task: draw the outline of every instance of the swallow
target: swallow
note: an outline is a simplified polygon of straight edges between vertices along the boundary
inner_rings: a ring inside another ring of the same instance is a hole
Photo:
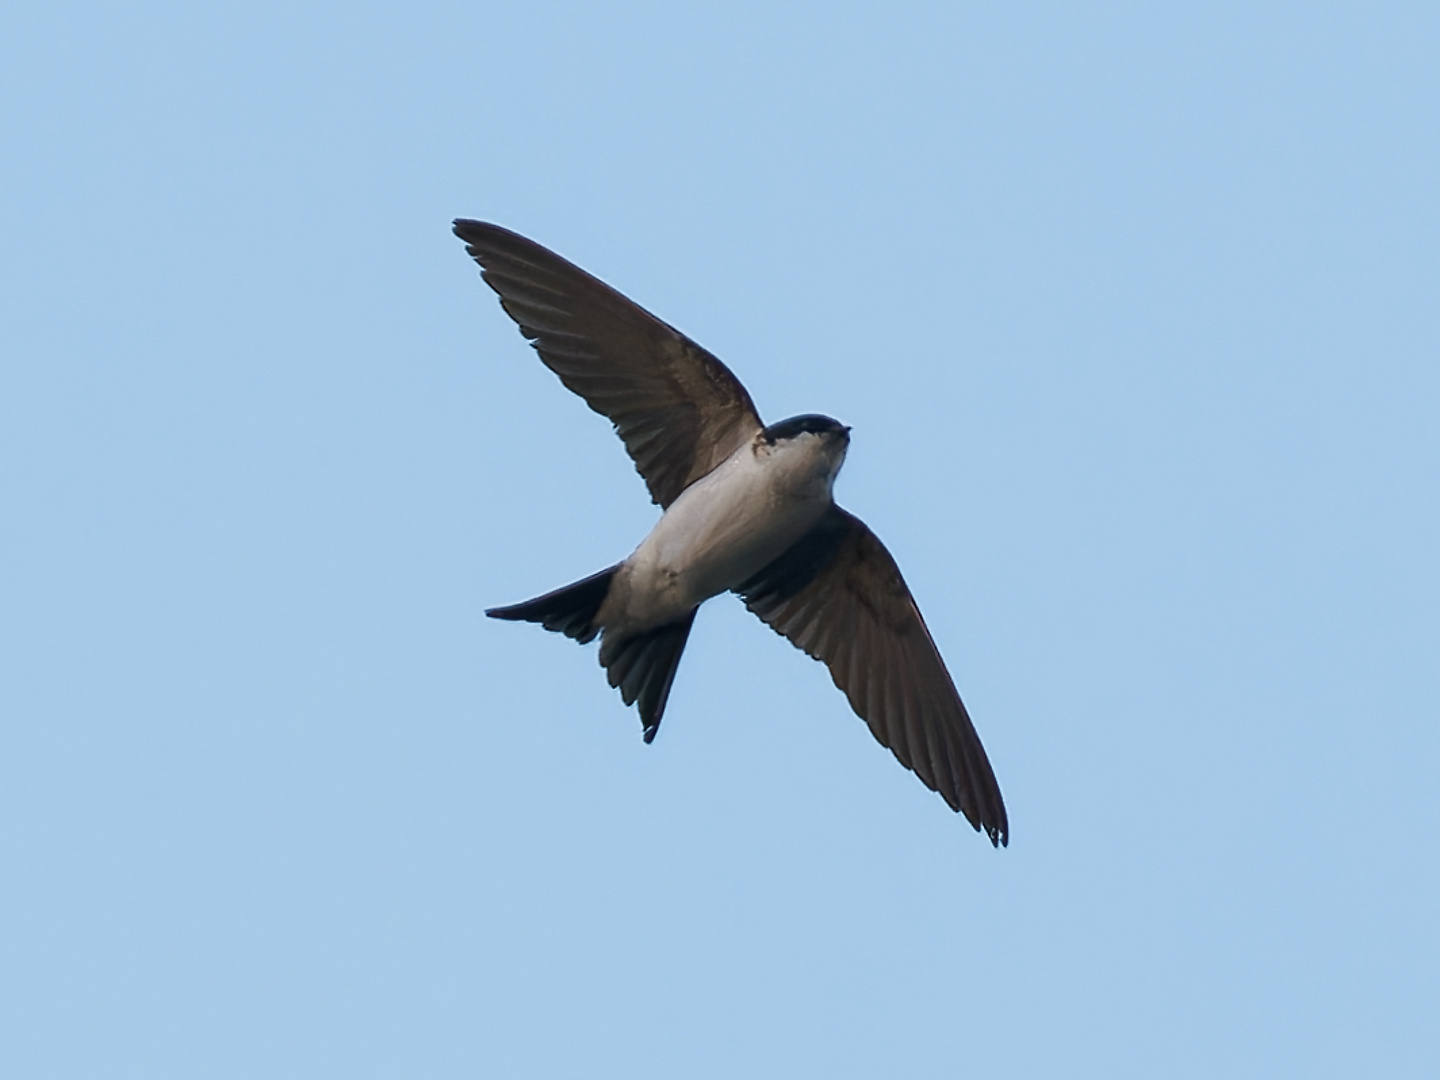
[[[453,227],[508,315],[561,382],[612,423],[663,516],[628,558],[589,577],[526,602],[487,610],[490,618],[537,623],[586,645],[600,636],[599,661],[627,706],[637,706],[647,744],[658,731],[680,659],[700,604],[727,591],[737,594],[749,610],[807,654],[826,664],[835,683],[878,741],[997,847],[1008,844],[1008,820],[1001,792],[976,730],[893,557],[866,524],[834,503],[833,486],[849,445],[851,429],[830,417],[809,413],[766,426],[741,382],[716,356],[615,290],[543,246],[494,224],[460,218]]]

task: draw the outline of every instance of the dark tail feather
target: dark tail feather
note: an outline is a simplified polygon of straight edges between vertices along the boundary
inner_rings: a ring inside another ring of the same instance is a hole
[[[602,646],[600,658],[611,686],[619,689],[626,705],[637,703],[644,727],[644,739],[647,744],[653,740],[664,712],[669,692],[695,616],[693,610],[679,621],[611,643],[608,638]]]
[[[584,644],[592,641],[599,631],[594,620],[607,595],[617,567],[613,567],[529,601],[506,607],[487,609],[486,616],[500,619],[541,623],[545,629],[562,633]]]

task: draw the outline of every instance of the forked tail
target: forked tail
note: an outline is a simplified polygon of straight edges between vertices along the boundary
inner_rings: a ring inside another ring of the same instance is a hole
[[[539,623],[547,630],[563,633],[584,645],[594,639],[600,628],[593,622],[606,597],[618,566],[613,566],[580,581],[553,591],[537,598],[511,606],[487,609],[486,616],[513,621],[527,621]]]
[[[602,644],[599,658],[606,669],[610,685],[619,689],[625,704],[636,704],[642,720],[645,742],[650,743],[654,738],[664,712],[668,697],[697,609],[693,609],[678,621],[615,641],[608,637]]]
[[[607,636],[600,651],[600,661],[606,669],[610,685],[619,689],[626,705],[635,704],[641,716],[646,743],[652,742],[659,727],[678,665],[694,619],[694,609],[678,621],[625,637]],[[560,632],[584,645],[593,640],[602,629],[594,621],[608,594],[617,565],[572,584],[520,604],[486,610],[486,615],[503,620],[537,622],[548,630]]]

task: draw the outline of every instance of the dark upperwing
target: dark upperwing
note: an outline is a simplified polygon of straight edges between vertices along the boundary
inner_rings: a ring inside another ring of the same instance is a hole
[[[729,369],[711,353],[602,282],[539,244],[493,224],[459,219],[453,229],[482,268],[482,276],[546,365],[593,409],[611,420],[655,501],[665,508],[690,484],[704,476],[751,438],[762,426],[748,393]]]
[[[895,561],[876,536],[857,518],[833,504],[815,528],[757,575],[736,589],[750,610],[801,649],[827,665],[835,682],[880,743],[978,830],[984,829],[995,846],[1008,844],[1008,822],[1002,796],[982,744]]]

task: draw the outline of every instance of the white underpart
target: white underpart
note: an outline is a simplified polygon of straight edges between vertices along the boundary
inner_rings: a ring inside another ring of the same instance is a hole
[[[703,478],[686,489],[666,511],[652,531],[621,567],[596,620],[608,630],[638,631],[678,619],[705,600],[743,583],[794,543],[817,522],[832,501],[832,484],[844,457],[847,439],[840,435],[804,433],[771,445],[758,436]]]

